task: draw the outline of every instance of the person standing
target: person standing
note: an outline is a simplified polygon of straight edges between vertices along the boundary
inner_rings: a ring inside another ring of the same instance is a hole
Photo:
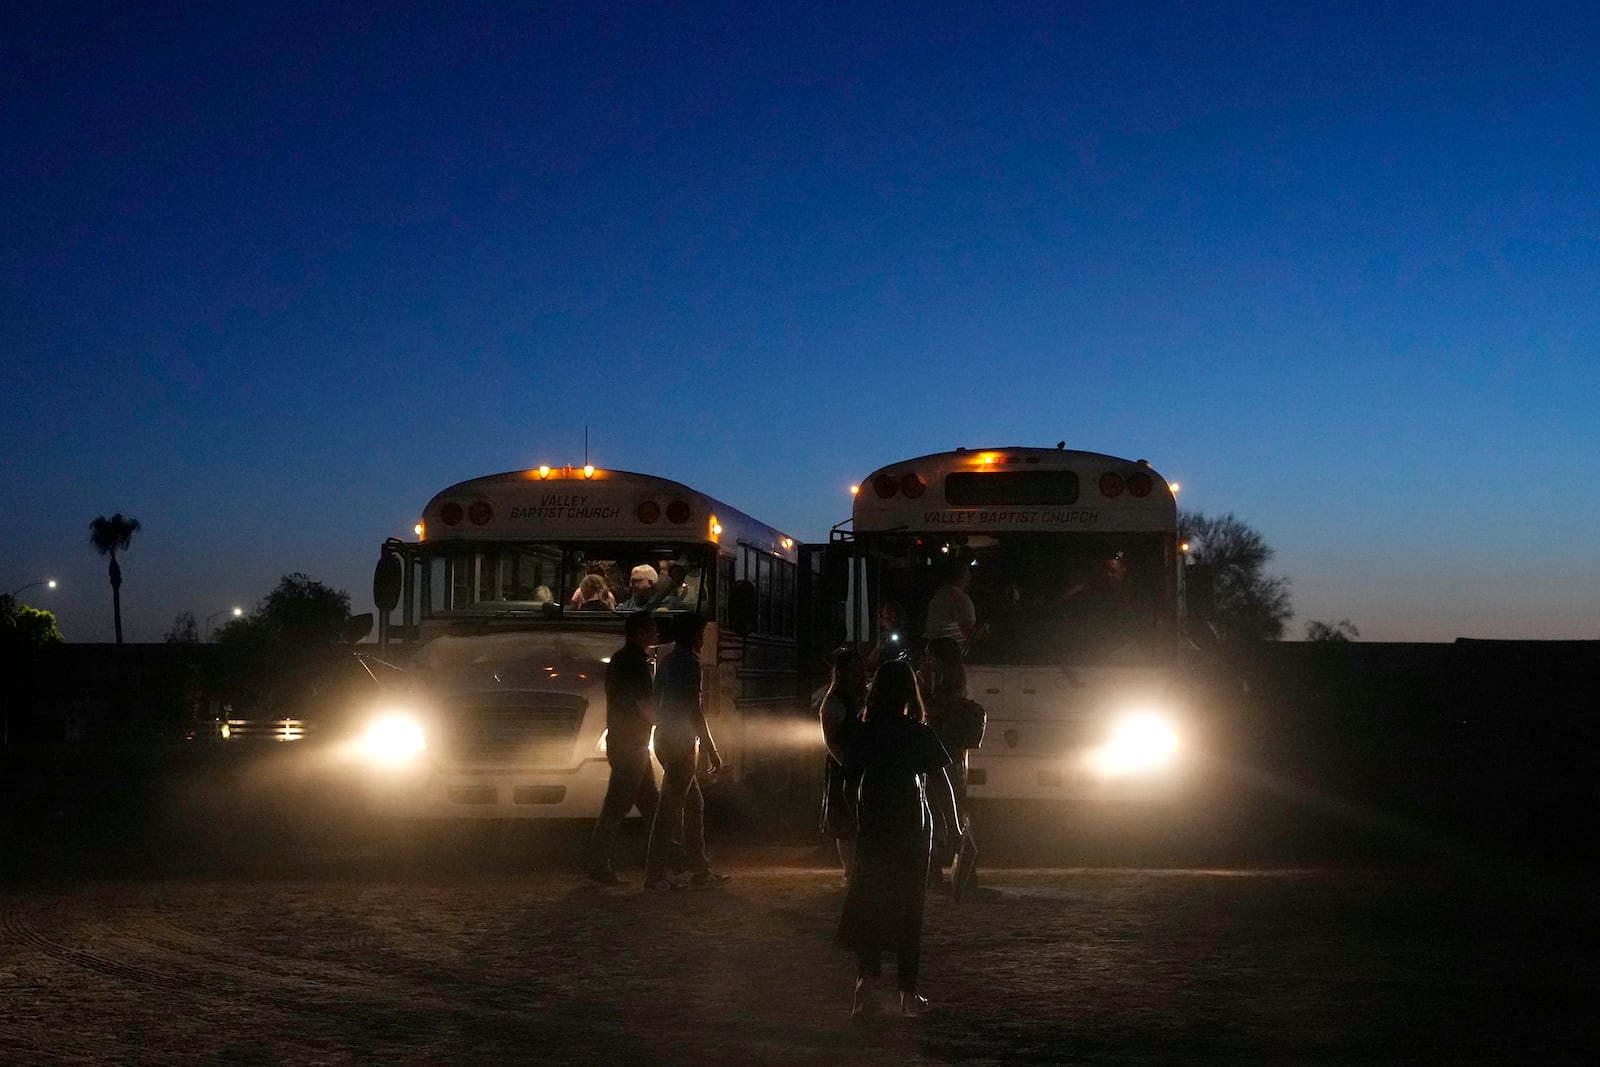
[[[831,683],[821,702],[819,713],[825,747],[824,790],[820,831],[834,838],[847,882],[853,877],[855,862],[856,817],[854,800],[850,797],[850,785],[842,768],[850,736],[859,722],[866,695],[866,678],[863,655],[853,648],[841,648],[834,654]]]
[[[587,866],[588,877],[599,884],[612,886],[624,884],[616,874],[612,863],[615,840],[621,823],[631,806],[637,807],[647,826],[654,821],[660,798],[649,752],[650,735],[656,719],[649,649],[656,641],[656,625],[648,613],[638,612],[628,616],[624,623],[625,644],[613,654],[604,672],[607,707],[606,755],[610,768],[608,787],[590,844]]]
[[[952,557],[944,562],[943,583],[930,600],[923,632],[926,643],[927,719],[953,759],[949,773],[955,800],[965,809],[968,751],[955,743],[959,734],[954,722],[959,706],[967,700],[968,690],[964,661],[965,648],[976,631],[976,612],[968,591],[972,576],[970,562]],[[941,796],[936,796],[935,805],[941,826],[936,858],[942,885],[945,880],[942,870],[952,864],[961,832],[953,810],[945,810]]]
[[[975,607],[967,591],[971,583],[971,566],[965,561],[952,557],[946,561],[942,573],[943,582],[930,599],[924,622],[923,637],[927,644],[930,696],[966,695],[967,686],[963,659],[966,646],[976,631],[977,624]]]
[[[872,682],[861,722],[848,742],[843,763],[844,774],[858,779],[858,829],[855,876],[850,882],[834,943],[857,954],[858,968],[851,1018],[864,1023],[874,1010],[873,983],[882,974],[882,953],[896,953],[900,1011],[907,1015],[920,1015],[929,1002],[917,992],[921,953],[921,934],[933,832],[928,791],[952,792],[945,770],[951,759],[926,721],[926,713],[913,669],[902,659],[883,663]]]
[[[659,666],[655,682],[657,716],[655,754],[663,769],[661,798],[652,827],[647,854],[645,889],[656,890],[675,886],[668,874],[687,871],[692,885],[704,885],[726,881],[729,876],[712,871],[706,854],[704,832],[704,802],[699,782],[701,776],[715,774],[723,763],[710,732],[703,710],[700,659],[707,620],[696,612],[674,617],[674,649]]]

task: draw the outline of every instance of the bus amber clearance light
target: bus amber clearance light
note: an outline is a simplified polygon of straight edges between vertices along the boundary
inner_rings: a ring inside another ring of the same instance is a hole
[[[1117,724],[1109,740],[1090,754],[1091,767],[1104,777],[1118,777],[1161,769],[1172,761],[1179,746],[1177,734],[1163,717],[1152,712],[1140,712],[1128,716]]]
[[[538,474],[541,479],[548,479],[552,469],[547,465],[541,465],[538,469]]]

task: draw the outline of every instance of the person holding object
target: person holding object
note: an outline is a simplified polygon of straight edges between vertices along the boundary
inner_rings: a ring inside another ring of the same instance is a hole
[[[707,620],[696,612],[673,617],[674,647],[658,667],[654,689],[657,712],[655,754],[662,767],[661,799],[651,831],[647,854],[645,889],[656,890],[676,887],[668,874],[688,872],[691,885],[719,884],[729,877],[711,870],[705,850],[703,797],[699,778],[717,773],[723,763],[706,721],[702,702],[700,653],[703,647]]]
[[[847,744],[843,766],[846,777],[858,780],[858,828],[855,876],[851,879],[834,943],[856,953],[858,966],[851,1020],[865,1023],[875,1009],[873,985],[882,972],[882,953],[896,953],[900,1011],[906,1015],[920,1015],[929,1002],[917,992],[921,952],[921,934],[934,823],[927,796],[930,788],[947,795],[957,826],[962,825],[946,772],[950,757],[926,721],[926,713],[914,671],[908,662],[897,658],[881,665],[873,680],[862,716]]]
[[[590,844],[587,866],[588,877],[599,884],[612,886],[624,884],[614,872],[612,854],[618,829],[629,808],[636,806],[647,825],[653,824],[660,798],[648,748],[656,717],[649,649],[656,641],[656,624],[648,613],[640,612],[628,616],[624,623],[625,645],[611,656],[604,675],[607,706],[606,756],[611,770],[608,787]]]

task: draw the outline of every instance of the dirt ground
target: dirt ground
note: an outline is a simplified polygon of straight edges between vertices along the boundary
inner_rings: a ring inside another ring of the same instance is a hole
[[[548,857],[522,865],[466,854],[420,868],[305,856],[279,873],[145,870],[99,877],[35,862],[0,886],[0,1061],[6,1064],[1015,1063],[1149,1064],[1594,1063],[1600,1042],[1593,1016],[1597,899],[1574,881],[1395,869],[989,869],[981,900],[930,899],[922,986],[935,1010],[918,1021],[891,1017],[864,1031],[847,1020],[854,963],[829,945],[842,897],[841,878],[809,848],[740,846],[720,855],[734,879],[723,887],[658,893],[627,889],[591,888]]]

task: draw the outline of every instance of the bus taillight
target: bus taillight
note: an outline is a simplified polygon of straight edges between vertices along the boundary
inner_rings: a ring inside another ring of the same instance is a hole
[[[681,525],[687,522],[691,515],[691,508],[687,502],[680,500],[674,500],[667,505],[666,516],[670,522]]]
[[[885,499],[893,497],[899,489],[899,481],[892,475],[886,472],[876,476],[873,481],[874,490],[879,497]]]
[[[1153,487],[1153,481],[1150,475],[1143,471],[1138,471],[1129,476],[1127,482],[1130,493],[1135,497],[1141,498],[1149,495]]]
[[[1124,480],[1121,475],[1114,471],[1107,471],[1101,475],[1098,481],[1098,487],[1102,497],[1113,498],[1120,496],[1125,486]]]
[[[486,525],[493,517],[493,509],[488,502],[480,500],[473,503],[468,510],[468,516],[471,522],[476,525]]]
[[[648,500],[639,504],[636,510],[636,516],[642,523],[649,524],[655,523],[660,518],[661,512],[660,504],[652,500]]]
[[[464,510],[460,504],[452,501],[445,504],[440,511],[441,521],[448,526],[458,525],[464,517]]]
[[[919,475],[915,473],[907,473],[901,480],[900,486],[902,494],[909,499],[919,498],[925,492],[927,485],[926,481]]]

